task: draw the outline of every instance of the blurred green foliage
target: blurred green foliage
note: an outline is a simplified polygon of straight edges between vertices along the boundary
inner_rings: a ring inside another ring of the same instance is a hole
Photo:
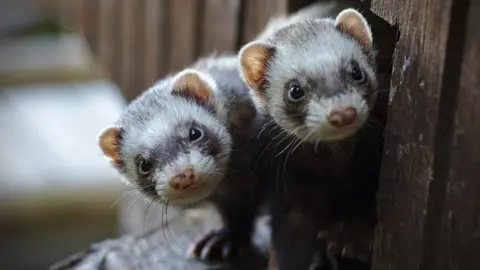
[[[59,35],[72,30],[60,23],[58,19],[52,18],[46,18],[42,20],[15,30],[11,34],[11,36],[18,37],[32,36],[39,35]]]

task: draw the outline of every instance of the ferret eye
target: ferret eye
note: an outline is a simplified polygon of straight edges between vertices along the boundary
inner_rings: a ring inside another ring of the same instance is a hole
[[[300,101],[304,98],[305,94],[305,92],[298,81],[297,80],[293,80],[289,82],[288,87],[288,97],[291,101],[296,102]]]
[[[196,141],[202,138],[203,136],[203,132],[202,130],[198,128],[192,127],[189,131],[189,140],[192,142]]]
[[[351,65],[351,69],[350,74],[351,79],[358,83],[363,83],[365,80],[365,76],[363,72],[356,61],[352,61]]]
[[[149,175],[153,167],[153,164],[150,162],[144,159],[141,159],[138,164],[138,174],[142,176],[146,176]]]

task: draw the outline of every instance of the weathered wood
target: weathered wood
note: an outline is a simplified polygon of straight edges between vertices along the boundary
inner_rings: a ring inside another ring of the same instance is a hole
[[[202,21],[203,21],[201,31],[200,55],[206,55],[215,52],[219,52],[232,51],[236,50],[239,17],[240,13],[240,0],[232,0],[228,1],[220,0],[205,0],[205,6]]]
[[[121,33],[122,37],[121,41],[122,51],[122,68],[121,87],[125,97],[129,100],[134,98],[144,91],[143,76],[139,75],[144,72],[145,47],[144,43],[145,41],[145,1],[134,1],[122,0],[122,16],[121,25],[122,29]]]
[[[97,14],[98,11],[99,1],[95,0],[82,0],[78,4],[79,12],[79,16],[80,24],[82,25],[81,30],[92,50],[95,51],[97,50],[97,34],[98,18]]]
[[[169,71],[174,72],[178,71],[193,62],[196,58],[199,39],[200,13],[202,15],[203,1],[191,0],[170,0],[170,21],[169,37],[168,39],[170,51],[169,66]]]
[[[118,26],[116,18],[118,17],[119,5],[120,1],[98,1],[99,8],[97,18],[98,23],[97,36],[96,40],[98,51],[98,56],[108,72],[110,77],[115,81],[116,70],[120,68],[120,60],[119,62],[120,48],[115,44],[118,44],[115,39],[118,34]]]
[[[139,235],[130,235],[97,243],[82,252],[75,254],[69,258],[52,266],[51,269],[98,269],[109,270],[128,269],[196,270],[213,269],[213,267],[198,262],[198,261],[186,259],[185,255],[188,247],[196,238],[213,228],[218,227],[218,217],[214,216],[211,210],[203,209],[194,211],[170,221],[169,229],[158,227]],[[230,265],[226,265],[215,269],[232,270],[242,270],[246,269],[257,270],[263,270],[266,266],[265,256],[258,252],[249,253]],[[259,230],[255,239],[264,253],[268,242],[268,231]],[[258,225],[265,227],[265,220]]]
[[[146,0],[145,6],[146,10],[145,17],[145,47],[146,53],[144,78],[144,82],[146,87],[150,86],[168,71],[168,42],[166,42],[165,38],[167,34],[168,26],[168,0]]]
[[[243,0],[244,9],[243,20],[243,24],[241,36],[241,43],[243,44],[248,42],[252,40],[265,26],[267,22],[270,18],[276,14],[286,14],[288,6],[288,0]]]
[[[452,188],[461,186],[461,182],[470,183],[467,176],[475,171],[462,171],[463,180],[455,177],[453,173],[467,165],[479,164],[472,151],[470,156],[459,155],[461,149],[452,150],[454,143],[452,139],[455,100],[458,90],[461,55],[464,39],[463,30],[470,1],[455,1],[433,0],[424,1],[408,0],[402,1],[373,0],[371,9],[392,24],[398,24],[401,34],[395,50],[389,104],[388,121],[385,133],[385,142],[382,174],[378,197],[380,222],[378,226],[374,250],[374,270],[384,270],[473,269],[473,260],[479,260],[478,256],[468,256],[479,250],[468,251],[465,247],[472,244],[478,231],[478,216],[466,219],[461,211],[455,213],[447,208],[446,202],[450,199],[452,208],[457,209],[465,203],[455,199],[461,194],[460,188],[454,194]],[[442,245],[454,241],[464,247],[462,255],[454,261],[450,255],[453,249]],[[459,224],[470,229],[470,235],[455,235],[441,236],[443,232],[458,230]],[[456,151],[460,164],[457,170],[452,167],[450,153]],[[478,201],[473,201],[470,193],[469,211],[478,210]],[[459,236],[464,240],[451,238]],[[469,244],[465,243],[466,238],[470,240]]]
[[[460,76],[460,86],[458,94],[455,113],[452,118],[453,126],[451,133],[451,165],[443,174],[446,179],[444,190],[445,194],[444,205],[441,215],[441,224],[437,235],[438,239],[436,245],[438,252],[434,255],[435,264],[431,265],[431,269],[445,270],[450,269],[461,270],[480,269],[480,154],[480,61],[480,31],[478,31],[480,8],[480,1],[472,1],[468,13],[468,23],[466,33],[466,39]],[[455,62],[460,60],[451,59]]]

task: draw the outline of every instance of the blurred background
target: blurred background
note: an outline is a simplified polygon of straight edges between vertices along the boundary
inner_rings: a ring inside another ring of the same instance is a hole
[[[255,36],[272,14],[284,12],[290,8],[286,0],[3,0],[0,4],[0,133],[0,269],[46,269],[49,265],[98,241],[124,233],[144,231],[145,203],[134,196],[124,195],[128,190],[104,158],[96,143],[96,137],[100,130],[114,121],[127,103],[166,73],[176,71],[193,62],[198,56],[217,51],[237,50],[241,44]],[[150,223],[158,222],[158,217],[151,213]],[[289,1],[295,5],[302,5],[300,1]]]

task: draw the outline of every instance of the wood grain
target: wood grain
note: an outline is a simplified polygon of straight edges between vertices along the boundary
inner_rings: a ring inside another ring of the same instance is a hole
[[[98,18],[97,13],[98,11],[99,1],[95,0],[83,0],[78,3],[79,7],[79,17],[81,28],[81,30],[92,50],[92,51],[97,52],[97,36]]]
[[[206,55],[215,52],[233,51],[237,49],[236,47],[238,27],[240,12],[240,0],[231,0],[227,1],[221,0],[205,0],[205,4],[204,13],[202,17],[203,22],[202,25],[201,34],[200,55]]]
[[[473,166],[477,161],[460,153],[461,149],[454,148],[453,123],[455,118],[459,119],[455,114],[455,102],[459,84],[462,50],[465,41],[464,28],[470,1],[451,1],[435,0],[421,1],[411,0],[401,1],[373,0],[371,9],[391,24],[398,24],[401,33],[395,50],[389,102],[388,121],[385,133],[385,143],[382,173],[378,197],[380,222],[378,226],[374,250],[374,270],[384,270],[475,269],[472,262],[458,261],[458,268],[453,265],[449,255],[453,248],[441,245],[449,239],[441,235],[451,229],[448,222],[454,213],[445,208],[451,196],[452,184],[462,180],[452,178],[453,169],[451,153],[457,152],[460,164]],[[474,223],[472,217],[465,219],[462,212],[458,212],[458,218],[454,221],[463,224],[472,224],[469,229],[478,228],[478,214]],[[453,208],[463,204],[451,197]],[[470,211],[479,208],[470,205]]]
[[[182,69],[193,62],[197,56],[197,49],[199,45],[199,39],[200,13],[202,15],[203,1],[191,0],[170,0],[169,14],[171,15],[170,20],[169,38],[167,40],[169,43],[170,52],[169,65],[169,71],[176,72]]]
[[[243,24],[243,29],[241,39],[241,43],[244,44],[252,40],[265,26],[267,22],[270,18],[276,14],[283,14],[287,13],[288,9],[288,0],[243,0],[244,5]]]
[[[121,34],[122,58],[121,85],[122,91],[127,100],[131,100],[143,92],[145,87],[143,77],[139,74],[143,74],[144,70],[143,63],[146,55],[144,46],[145,38],[145,0],[135,1],[122,0],[122,8],[121,13],[122,17],[121,24]]]
[[[254,238],[259,250],[246,253],[234,263],[217,267],[200,263],[195,260],[185,258],[186,252],[190,244],[200,236],[219,226],[219,218],[211,208],[201,208],[171,219],[169,223],[169,228],[159,226],[147,228],[143,233],[126,235],[115,239],[110,239],[94,244],[82,251],[69,257],[64,260],[53,265],[50,269],[62,270],[73,269],[98,269],[109,270],[126,269],[201,270],[213,269],[224,270],[262,270],[266,269],[266,260],[262,253],[265,252],[267,242],[261,236],[266,232],[259,231]],[[266,226],[266,219],[256,224],[260,227]]]
[[[145,86],[148,87],[168,72],[168,43],[165,39],[168,33],[168,0],[146,0],[145,7],[145,51],[146,51],[144,79]]]
[[[440,224],[436,238],[436,253],[432,255],[434,263],[425,266],[437,270],[458,269],[480,269],[480,145],[479,141],[480,135],[480,34],[478,30],[480,6],[480,2],[471,0],[471,5],[467,12],[457,15],[468,19],[463,57],[461,53],[463,48],[458,49],[459,53],[458,58],[463,60],[460,68],[461,72],[459,77],[460,85],[452,119],[450,158],[449,168],[444,172],[445,181],[443,206],[441,212]],[[457,30],[454,35],[458,38],[462,30]]]

